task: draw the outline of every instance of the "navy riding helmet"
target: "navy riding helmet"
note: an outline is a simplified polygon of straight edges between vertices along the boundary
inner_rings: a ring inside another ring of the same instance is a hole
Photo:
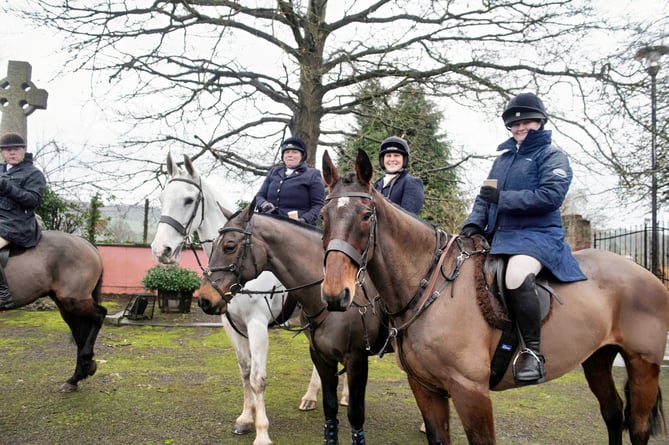
[[[403,157],[403,168],[405,169],[408,167],[409,163],[410,152],[408,144],[404,139],[395,136],[391,136],[386,139],[382,142],[380,146],[379,157],[379,163],[381,168],[385,171],[384,158],[385,153],[394,152],[400,153]]]

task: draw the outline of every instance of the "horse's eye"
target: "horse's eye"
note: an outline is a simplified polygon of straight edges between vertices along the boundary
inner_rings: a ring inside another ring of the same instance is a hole
[[[223,251],[225,254],[229,254],[234,252],[236,248],[236,244],[234,244],[228,243],[230,244],[225,244],[223,247]]]
[[[370,220],[373,214],[371,211],[365,211],[363,215],[363,222],[366,222]]]
[[[184,204],[185,206],[190,205],[194,203],[194,199],[192,198],[186,198]]]

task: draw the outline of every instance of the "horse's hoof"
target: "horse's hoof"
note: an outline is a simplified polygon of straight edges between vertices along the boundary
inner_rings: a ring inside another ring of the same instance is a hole
[[[232,430],[232,433],[236,435],[245,435],[254,431],[254,426],[250,424],[243,425],[241,424],[235,424]]]
[[[317,401],[315,400],[307,400],[303,399],[299,407],[299,410],[304,411],[310,411],[315,409]]]
[[[426,433],[426,427],[424,422],[423,422],[420,427],[420,432],[425,433]]]
[[[90,365],[88,371],[88,376],[92,376],[96,373],[97,369],[97,362],[94,360],[93,360]]]
[[[349,405],[349,401],[348,397],[342,397],[340,400],[340,405],[343,406],[347,406]]]
[[[60,387],[60,392],[64,393],[68,393],[76,391],[79,387],[75,384],[70,383],[68,382],[64,382]]]

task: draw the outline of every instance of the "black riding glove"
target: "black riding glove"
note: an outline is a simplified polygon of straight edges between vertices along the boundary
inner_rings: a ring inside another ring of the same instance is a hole
[[[499,191],[496,187],[488,186],[482,186],[480,190],[479,196],[488,203],[492,203],[497,204],[499,199]]]
[[[0,178],[0,195],[4,195],[9,187],[9,181],[5,178]]]
[[[276,206],[270,202],[269,201],[265,201],[260,205],[260,209],[261,213],[272,213],[276,210]]]
[[[476,225],[474,224],[466,224],[468,225],[464,226],[460,233],[462,235],[466,237],[471,237],[474,235],[478,235],[482,234],[482,229]]]

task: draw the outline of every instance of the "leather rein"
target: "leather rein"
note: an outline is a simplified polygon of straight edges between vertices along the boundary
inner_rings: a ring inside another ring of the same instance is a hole
[[[309,283],[291,288],[277,290],[274,288],[270,291],[252,291],[246,290],[241,282],[245,263],[247,258],[251,258],[254,270],[255,276],[259,276],[260,272],[253,249],[253,218],[250,218],[247,225],[244,229],[237,227],[226,227],[219,229],[219,236],[229,232],[235,232],[243,234],[243,239],[239,250],[234,262],[224,266],[208,267],[203,271],[203,276],[219,294],[224,302],[229,305],[235,294],[239,293],[254,294],[283,294],[320,284],[323,280],[322,278]],[[227,292],[223,291],[216,280],[212,280],[211,275],[215,272],[227,272],[232,273],[236,276],[237,282],[230,286]],[[327,317],[326,306],[324,306],[318,313],[312,316],[305,314],[305,317],[311,322]],[[307,328],[304,326],[299,332]]]

